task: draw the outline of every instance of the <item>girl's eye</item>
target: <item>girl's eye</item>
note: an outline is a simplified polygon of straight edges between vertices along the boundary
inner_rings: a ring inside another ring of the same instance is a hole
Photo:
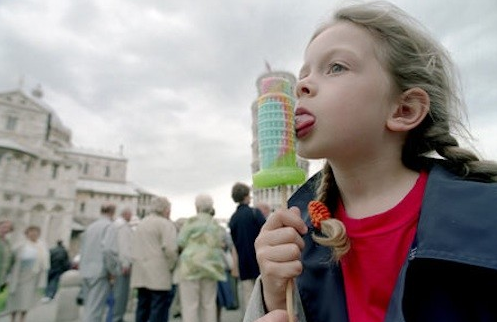
[[[332,63],[328,65],[328,69],[327,73],[329,74],[333,74],[342,72],[346,69],[345,68],[343,65],[336,63]]]

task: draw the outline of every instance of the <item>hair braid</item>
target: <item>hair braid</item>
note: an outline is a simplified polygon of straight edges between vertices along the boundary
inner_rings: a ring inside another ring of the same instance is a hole
[[[447,128],[438,126],[440,124],[433,124],[431,128],[425,132],[424,137],[428,145],[447,161],[446,163],[452,172],[464,178],[469,179],[487,182],[497,181],[497,167],[495,163],[490,161],[481,161],[478,156],[470,150],[460,147],[458,141],[452,136]]]
[[[347,253],[350,248],[350,241],[346,233],[346,229],[343,223],[339,220],[332,217],[332,218],[321,221],[321,231],[324,236],[319,236],[314,233],[313,238],[317,243],[323,246],[330,247],[332,250],[333,261],[337,262]],[[317,190],[317,200],[318,200],[327,205],[332,213],[336,210],[336,207],[338,194],[332,169],[330,165],[326,161],[326,163],[322,171],[322,177]]]
[[[326,162],[322,170],[322,175],[321,179],[317,188],[317,199],[325,204],[327,203],[329,186],[330,186],[330,182],[334,181],[333,174],[332,170],[330,165]]]

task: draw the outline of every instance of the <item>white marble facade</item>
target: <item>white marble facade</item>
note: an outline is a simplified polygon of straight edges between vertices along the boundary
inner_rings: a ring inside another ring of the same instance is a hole
[[[12,238],[14,242],[21,238],[24,230],[28,225],[40,225],[43,238],[49,247],[54,245],[59,238],[68,246],[73,233],[83,230],[87,225],[98,217],[101,204],[105,202],[115,202],[118,212],[126,207],[131,207],[137,215],[144,211],[154,196],[126,180],[127,162],[121,151],[116,153],[105,153],[72,147],[71,130],[64,126],[54,110],[43,101],[41,89],[28,93],[22,89],[0,93],[0,220],[7,218],[13,220],[16,228]]]

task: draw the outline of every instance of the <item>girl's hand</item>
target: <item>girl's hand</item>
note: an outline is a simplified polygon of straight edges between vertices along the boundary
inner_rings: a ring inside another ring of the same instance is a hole
[[[255,247],[257,259],[260,269],[263,288],[264,301],[269,312],[278,309],[286,309],[285,291],[288,281],[299,275],[302,271],[301,252],[304,246],[304,242],[301,236],[309,230],[300,216],[300,211],[296,206],[289,209],[280,209],[270,215],[261,230],[255,242]]]
[[[262,317],[256,320],[255,322],[287,322],[289,321],[287,312],[283,310],[276,310],[270,312]]]

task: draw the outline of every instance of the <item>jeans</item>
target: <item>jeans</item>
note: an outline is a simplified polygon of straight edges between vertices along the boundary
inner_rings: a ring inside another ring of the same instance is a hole
[[[61,272],[50,272],[48,276],[48,282],[45,291],[45,296],[52,299],[54,298],[58,288],[60,278],[62,274]]]
[[[167,291],[162,291],[152,290],[145,288],[138,288],[138,302],[136,312],[136,322],[168,322],[169,316],[169,309],[174,297],[176,286],[173,285],[172,289]]]
[[[115,282],[113,286],[114,305],[113,308],[113,315],[112,322],[122,322],[126,311],[128,301],[130,285],[130,274],[120,275],[116,276]]]

